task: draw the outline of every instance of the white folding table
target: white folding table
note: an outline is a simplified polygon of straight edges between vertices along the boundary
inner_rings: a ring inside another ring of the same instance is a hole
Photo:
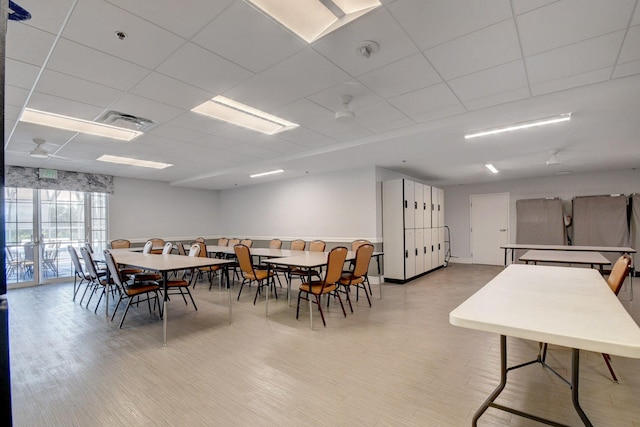
[[[604,265],[611,265],[610,261],[599,252],[568,251],[564,250],[529,250],[518,259],[527,263],[532,262],[535,264],[538,262],[576,264],[590,265],[592,267],[597,266],[602,274]]]
[[[457,326],[500,334],[501,359],[500,366],[501,379],[499,385],[475,413],[472,425],[476,426],[478,420],[488,408],[492,407],[554,426],[563,425],[535,415],[494,403],[506,385],[508,371],[535,363],[539,363],[548,368],[540,352],[535,360],[507,368],[507,336],[572,348],[571,382],[564,380],[571,385],[573,405],[585,426],[593,426],[580,406],[578,397],[579,369],[579,351],[584,350],[640,359],[640,329],[611,290],[598,271],[592,269],[512,264],[449,314],[450,323]]]

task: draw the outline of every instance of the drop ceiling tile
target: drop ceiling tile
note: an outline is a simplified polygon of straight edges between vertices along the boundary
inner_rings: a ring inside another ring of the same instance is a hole
[[[167,123],[172,125],[207,134],[215,134],[232,125],[200,114],[188,111]]]
[[[120,8],[101,0],[83,0],[77,4],[62,34],[65,38],[150,69],[154,68],[185,42],[183,39]],[[127,34],[126,39],[122,40],[115,36],[115,31],[121,31]]]
[[[615,0],[604,2],[600,0],[566,0],[553,3],[517,17],[519,33],[524,54],[529,56],[616,31],[627,27],[629,16],[636,0]]]
[[[141,145],[155,149],[162,150],[174,150],[183,148],[184,143],[172,139],[166,138],[151,134],[145,134],[136,139],[131,143],[137,145]]]
[[[269,150],[283,154],[294,153],[300,152],[309,149],[303,145],[295,143],[280,139],[272,139],[264,143],[264,148]]]
[[[251,72],[207,50],[192,43],[187,43],[157,68],[158,72],[182,81],[191,85],[196,86],[215,94],[219,94],[245,80],[253,76]]]
[[[441,78],[421,53],[419,53],[397,61],[383,67],[364,74],[359,76],[358,80],[384,98],[393,97],[442,82]]]
[[[40,92],[69,99],[87,104],[105,108],[122,96],[124,92],[113,88],[58,72],[47,69],[42,73],[36,89]]]
[[[445,43],[425,51],[426,57],[445,80],[448,80],[519,59],[522,57],[515,26],[513,19],[504,21],[490,26]]]
[[[184,142],[192,142],[205,136],[205,134],[181,127],[176,126],[169,124],[162,124],[153,127],[148,133],[149,134]]]
[[[468,110],[475,110],[488,107],[502,104],[531,97],[528,86],[517,89],[500,93],[490,96],[482,98],[471,100],[464,103]]]
[[[640,59],[640,25],[629,28],[623,43],[622,50],[619,55],[618,62],[620,64],[628,62],[635,61]]]
[[[322,38],[312,45],[315,49],[339,67],[353,76],[357,76],[386,65],[411,55],[418,53],[418,49],[385,8],[380,8],[369,13],[362,18],[354,21]],[[363,57],[356,52],[356,48],[361,42],[372,39],[380,46],[379,51],[368,58]]]
[[[280,139],[288,141],[308,147],[313,147],[337,142],[335,140],[305,127],[300,126],[300,127],[284,132],[279,135]]]
[[[76,134],[73,132],[63,130],[24,122],[18,122],[11,139],[20,142],[31,142],[33,138],[39,138],[44,139],[48,142],[60,145],[63,144]]]
[[[231,89],[224,95],[230,98],[262,110],[268,112],[298,99],[336,85],[349,79],[348,75],[310,47],[277,64],[264,72],[255,76]]]
[[[348,106],[355,111],[365,106],[379,103],[383,99],[365,86],[355,81],[348,81],[318,92],[307,97],[311,101],[331,111],[336,111],[342,107],[342,103],[340,97],[342,95],[350,95],[353,97]]]
[[[307,47],[305,42],[247,3],[241,1],[234,3],[193,38],[193,42],[255,73],[263,71],[280,61]],[[228,42],[233,39],[233,43]]]
[[[14,86],[6,85],[5,88],[5,104],[14,106],[20,108],[22,108],[27,100],[29,95],[29,91],[30,90]]]
[[[531,93],[535,96],[558,91],[575,87],[587,85],[609,80],[613,70],[613,66],[577,75],[573,75],[563,78],[531,86]]]
[[[171,120],[181,115],[183,110],[145,98],[131,94],[127,94],[111,105],[109,109],[124,113],[148,119],[158,123],[163,123]]]
[[[26,89],[31,89],[33,86],[41,68],[28,63],[14,60],[7,58],[5,61],[5,82],[8,84]]]
[[[526,63],[529,80],[532,85],[536,85],[545,82],[600,69],[613,66],[624,35],[624,30],[556,49],[526,58]]]
[[[393,120],[388,120],[383,122],[377,123],[371,123],[365,126],[368,130],[374,133],[380,133],[394,130],[409,127],[415,124],[415,121],[403,115],[401,118]]]
[[[463,102],[480,98],[483,98],[505,92],[527,87],[527,83],[525,71],[522,60],[518,60],[452,80],[449,83],[452,89]]]
[[[456,104],[458,105],[447,106],[449,107],[440,108],[430,111],[422,113],[415,114],[412,119],[419,123],[423,123],[437,120],[465,113],[467,111],[462,104]]]
[[[433,0],[404,0],[393,3],[387,7],[390,11],[421,50],[425,50],[469,33],[513,17],[509,0],[496,0],[489,2],[479,2],[463,0],[451,0],[447,1]]]
[[[131,92],[137,95],[158,101],[170,105],[188,110],[204,102],[209,99],[213,98],[214,94],[202,90],[170,77],[155,72],[150,74],[132,89]]]
[[[634,61],[623,64],[620,64],[616,66],[613,74],[613,78],[618,78],[632,75],[640,73],[640,60]]]
[[[127,91],[140,81],[149,73],[147,69],[80,44],[60,38],[46,68],[66,74],[111,87],[120,90]]]
[[[185,0],[165,2],[159,4],[158,0],[108,0],[108,2],[118,6],[146,20],[177,34],[186,39],[190,38],[226,8],[236,0],[217,0],[213,1],[191,0]]]
[[[17,2],[31,14],[31,20],[20,22],[9,21],[8,25],[9,29],[13,25],[25,25],[36,28],[54,34],[58,33],[68,13],[73,5],[74,0],[50,0],[42,2],[40,1]]]
[[[442,83],[391,98],[388,101],[403,113],[411,118],[419,114],[458,104],[460,103],[456,97],[446,84]]]
[[[9,21],[7,26],[6,43],[6,57],[15,60],[28,63],[39,67],[43,65],[55,39],[54,35],[38,29],[16,22]]]
[[[4,111],[5,129],[9,123],[13,128],[13,125],[18,119],[22,111],[22,107],[11,105],[5,105]],[[6,131],[4,135],[9,135]]]
[[[402,113],[392,105],[386,101],[382,101],[375,104],[364,106],[355,110],[356,115],[355,120],[358,124],[369,130],[374,132],[384,126],[385,124],[393,122],[396,126],[400,123],[411,124],[411,121]]]
[[[211,135],[207,135],[195,141],[194,141],[192,145],[197,145],[206,147],[210,149],[218,149],[230,151],[231,148],[239,144],[240,142],[218,136]]]
[[[636,7],[633,17],[632,16],[631,26],[640,25],[640,8],[638,7]]]
[[[248,157],[256,159],[267,159],[272,158],[279,155],[280,153],[260,147],[255,145],[247,144],[242,144],[241,143],[229,148],[230,152],[242,154]]]
[[[45,94],[35,91],[32,95],[27,106],[27,107],[35,109],[69,116],[86,120],[93,120],[100,115],[103,109],[99,107],[93,106],[75,101]]]

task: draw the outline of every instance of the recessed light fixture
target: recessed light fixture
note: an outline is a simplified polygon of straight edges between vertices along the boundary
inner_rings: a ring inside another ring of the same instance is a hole
[[[518,123],[501,127],[479,131],[468,134],[465,135],[465,139],[469,139],[484,136],[524,129],[552,124],[569,121],[571,118],[571,113],[567,113],[556,116],[531,121]]]
[[[191,111],[233,124],[257,131],[271,135],[300,126],[297,124],[286,120],[222,96],[217,96],[212,99],[194,107]]]
[[[53,113],[26,108],[20,117],[20,121],[77,132],[110,138],[127,141],[129,141],[143,134],[143,132],[108,125]]]
[[[171,164],[151,161],[149,161],[117,156],[107,155],[103,155],[97,159],[98,161],[114,163],[135,166],[150,168],[159,169],[163,169],[174,165]]]
[[[382,5],[379,0],[246,0],[274,19],[307,42],[310,43],[358,18]]]
[[[281,173],[285,171],[283,169],[279,169],[277,170],[276,170],[260,173],[250,175],[250,178],[256,178],[271,175]]]
[[[499,171],[491,164],[485,164],[485,167],[491,171],[492,173],[497,174]]]

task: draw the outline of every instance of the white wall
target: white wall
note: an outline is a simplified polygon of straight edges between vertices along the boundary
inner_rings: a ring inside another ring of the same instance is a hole
[[[375,167],[369,167],[360,169],[335,172],[221,191],[219,196],[220,216],[225,236],[258,239],[268,239],[276,237],[285,240],[299,238],[307,240],[320,239],[330,242],[350,241],[359,238],[377,241],[376,225],[377,217]]]
[[[629,170],[625,171],[555,176],[546,178],[504,181],[500,182],[445,187],[445,223],[450,227],[452,255],[458,259],[453,258],[451,262],[470,262],[470,219],[469,196],[476,194],[510,193],[510,243],[515,241],[516,231],[515,202],[520,199],[525,199],[549,197],[558,197],[563,200],[566,212],[570,212],[570,202],[573,197],[579,196],[613,194],[618,193],[623,194],[640,193],[640,170]]]
[[[218,191],[211,191],[172,186],[164,182],[114,177],[114,192],[109,199],[109,239],[125,238],[135,242],[158,236],[167,240],[186,240],[201,236],[217,236],[223,232],[223,225],[219,220]]]

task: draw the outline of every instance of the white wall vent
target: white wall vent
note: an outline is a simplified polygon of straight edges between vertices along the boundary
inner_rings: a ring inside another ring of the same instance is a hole
[[[143,132],[147,130],[155,124],[155,122],[149,119],[143,118],[120,112],[111,110],[99,117],[96,121],[113,126],[115,126]]]

